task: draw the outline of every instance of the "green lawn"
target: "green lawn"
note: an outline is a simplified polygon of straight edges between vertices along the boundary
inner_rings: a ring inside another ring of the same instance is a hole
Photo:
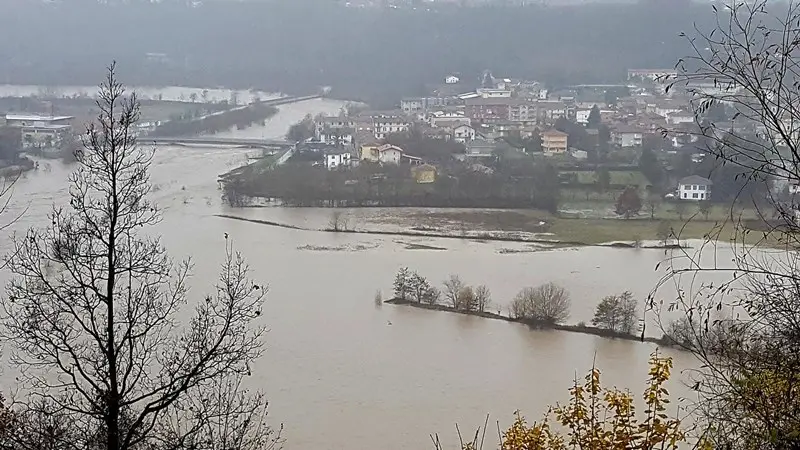
[[[558,240],[581,242],[589,244],[593,244],[617,241],[660,240],[659,231],[661,221],[657,220],[637,219],[588,219],[566,218],[553,218],[550,230]],[[734,236],[734,227],[730,224],[701,220],[693,220],[691,221],[670,221],[669,223],[675,234],[682,239],[703,239],[710,235],[722,240],[731,240]]]

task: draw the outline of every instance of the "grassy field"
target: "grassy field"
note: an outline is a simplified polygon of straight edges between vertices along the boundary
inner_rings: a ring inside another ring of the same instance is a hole
[[[588,219],[566,218],[553,218],[549,231],[559,240],[581,242],[589,244],[594,244],[618,241],[638,241],[659,240],[663,239],[660,235],[661,221],[642,219]],[[735,228],[732,223],[722,223],[714,221],[697,220],[669,222],[669,226],[680,239],[704,239],[710,236],[720,240],[732,240],[735,236]]]
[[[703,211],[698,203],[686,202],[662,202],[655,204],[651,211],[651,205],[645,202],[639,213],[639,218],[644,218],[658,220],[685,221],[690,219],[708,221],[743,220],[759,219],[759,212],[752,208],[745,208],[737,207],[732,210],[729,205],[712,205],[707,211]],[[564,216],[571,216],[591,218],[617,218],[614,212],[615,206],[615,200],[612,196],[600,197],[593,197],[589,201],[576,196],[572,200],[564,199],[562,193],[562,202],[559,209],[564,212]]]
[[[454,224],[466,229],[486,231],[528,232],[540,234],[542,238],[589,244],[596,244],[620,241],[629,242],[640,241],[658,241],[663,239],[663,230],[667,225],[679,239],[704,239],[710,237],[718,240],[729,241],[737,237],[741,240],[741,229],[736,226],[737,220],[730,220],[730,211],[720,207],[711,211],[707,220],[703,215],[685,214],[682,220],[674,212],[664,211],[654,220],[644,217],[633,219],[607,218],[579,218],[556,215],[541,211],[526,210],[427,210],[423,212],[411,211],[392,217],[390,221],[396,223],[402,218],[419,226],[429,227],[433,229],[446,229]],[[756,232],[751,232],[746,239],[748,243],[757,243],[763,240],[763,234]],[[738,211],[743,220],[756,216],[754,211]]]

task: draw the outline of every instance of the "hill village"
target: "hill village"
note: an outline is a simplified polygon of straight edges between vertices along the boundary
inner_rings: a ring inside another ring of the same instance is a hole
[[[326,168],[341,175],[340,185],[357,185],[366,165],[370,181],[385,177],[389,166],[393,174],[405,173],[408,180],[420,185],[453,182],[453,177],[463,180],[466,171],[491,175],[503,170],[516,179],[522,175],[508,170],[512,166],[545,165],[550,173],[557,173],[558,203],[581,203],[584,214],[609,215],[621,192],[634,188],[643,206],[646,198],[656,197],[659,201],[698,203],[718,198],[711,193],[717,179],[710,175],[711,161],[704,162],[706,155],[700,125],[708,120],[721,129],[734,129],[738,134],[758,133],[757,125],[737,117],[730,107],[719,103],[697,115],[691,92],[727,92],[712,83],[676,83],[676,70],[628,70],[626,82],[614,85],[577,85],[549,91],[540,82],[496,77],[487,71],[471,84],[455,73],[428,87],[426,96],[403,98],[394,110],[371,111],[352,104],[337,115],[310,117],[292,127],[286,138],[299,144],[291,162]],[[264,196],[277,198],[275,185],[254,190]],[[423,203],[427,206],[467,205],[450,199],[443,202]],[[721,181],[720,190],[733,190],[733,178]],[[429,199],[436,189],[418,187]],[[717,197],[727,202],[730,192],[724,192]],[[541,207],[540,202],[514,206]],[[777,185],[776,189],[787,191],[793,187]],[[731,172],[720,177],[734,177]],[[329,192],[337,189],[327,185]]]

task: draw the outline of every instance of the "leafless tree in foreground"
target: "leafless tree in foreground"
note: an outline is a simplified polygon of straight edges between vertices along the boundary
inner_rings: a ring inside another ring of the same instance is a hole
[[[663,319],[662,328],[674,341],[692,351],[702,363],[694,375],[693,386],[699,395],[697,417],[705,419],[709,437],[717,448],[797,448],[800,444],[800,269],[798,249],[798,199],[787,186],[800,184],[800,5],[796,1],[782,2],[728,0],[726,9],[716,9],[717,25],[711,32],[698,31],[690,40],[695,53],[678,64],[680,74],[673,88],[683,88],[691,96],[700,127],[700,137],[716,170],[726,171],[740,193],[732,201],[729,219],[715,228],[699,251],[679,251],[670,262],[666,275],[651,296],[649,307]],[[704,113],[722,104],[733,110],[732,117],[724,122],[710,122]],[[757,207],[758,220],[742,220],[734,205],[744,199]],[[661,298],[659,287],[674,282],[678,298]],[[717,240],[733,240],[732,250],[717,247]],[[682,318],[670,324],[667,318],[677,310]]]
[[[226,251],[215,293],[190,304],[186,299],[190,261],[175,265],[158,239],[148,236],[147,229],[161,220],[157,208],[146,200],[151,188],[148,175],[152,154],[137,147],[133,128],[140,114],[135,95],[127,96],[111,65],[98,94],[99,117],[84,136],[84,149],[77,154],[78,167],[70,179],[70,202],[67,208],[54,208],[48,225],[14,240],[14,253],[6,261],[14,277],[1,304],[4,313],[2,337],[13,346],[12,362],[21,370],[21,388],[31,394],[27,412],[41,404],[65,418],[73,431],[53,448],[125,450],[132,449],[262,449],[264,442],[275,442],[275,433],[263,424],[265,402],[262,396],[241,389],[241,377],[248,375],[253,361],[261,355],[264,327],[257,323],[266,289],[248,279],[248,266],[226,238]]]

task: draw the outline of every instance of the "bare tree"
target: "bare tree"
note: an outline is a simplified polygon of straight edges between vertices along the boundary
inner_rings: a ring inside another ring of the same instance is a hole
[[[693,385],[698,394],[697,415],[709,428],[708,437],[716,448],[797,448],[800,444],[800,423],[797,412],[800,407],[800,263],[796,200],[776,196],[774,187],[800,181],[800,6],[797,2],[739,1],[727,1],[724,9],[713,6],[718,20],[712,30],[697,30],[689,39],[694,54],[678,63],[679,77],[669,88],[683,90],[690,96],[700,129],[698,135],[717,178],[724,177],[731,196],[725,198],[719,182],[714,183],[714,198],[730,200],[730,211],[724,225],[713,228],[700,251],[677,253],[647,305],[658,313],[665,335],[692,351],[702,364],[694,373]],[[730,120],[718,123],[706,113],[722,104],[735,112]],[[743,203],[750,205],[760,218],[746,223],[736,209]],[[658,289],[668,283],[677,286],[678,296],[663,299]],[[678,323],[667,319],[677,310],[683,317]],[[764,251],[757,247],[766,243],[779,251]],[[731,239],[732,246],[718,246],[716,241]],[[707,282],[706,272],[714,274],[715,283]],[[706,256],[722,247],[726,254]]]
[[[654,220],[656,212],[660,206],[662,202],[661,195],[657,192],[649,192],[646,201],[646,206],[648,211],[650,215],[650,220]]]
[[[263,418],[263,410],[250,407],[265,404],[264,400],[224,383],[248,374],[250,365],[261,355],[264,327],[257,323],[266,289],[248,280],[248,266],[226,238],[226,251],[215,293],[189,305],[187,295],[188,260],[175,266],[158,239],[149,236],[145,230],[160,221],[160,212],[147,199],[151,187],[147,173],[153,153],[139,149],[132,129],[140,114],[135,95],[127,96],[111,65],[98,94],[98,121],[87,129],[83,150],[78,153],[78,169],[70,176],[69,207],[54,209],[46,226],[14,240],[14,253],[5,261],[14,275],[3,301],[3,339],[14,346],[13,363],[20,367],[22,388],[67,417],[78,442],[62,443],[61,448],[101,448],[112,450],[158,447],[171,420],[177,425],[168,441],[175,447],[201,439],[213,424],[223,421],[241,422],[249,407],[253,417],[246,420],[249,433],[269,439],[269,428],[249,427],[255,417]],[[212,395],[216,387],[227,387],[229,404]],[[232,433],[224,438],[242,443],[241,427],[230,427]],[[232,410],[220,409],[246,398],[250,406]],[[211,400],[200,411],[186,407],[191,401]],[[177,317],[188,305],[195,310],[186,321]]]
[[[457,309],[468,312],[472,312],[477,310],[477,299],[474,291],[471,286],[465,286],[459,291],[458,296],[458,305]]]
[[[559,324],[565,322],[569,317],[571,304],[569,296],[565,289],[551,282],[535,287],[528,287],[519,292],[512,302],[511,309],[512,317],[530,320],[536,322],[551,324]]]
[[[484,285],[479,285],[474,289],[474,293],[476,302],[477,310],[480,312],[485,312],[491,304],[491,293],[488,287]]]
[[[414,271],[409,277],[408,283],[410,287],[410,296],[412,300],[418,303],[423,303],[431,305],[437,304],[440,298],[440,292],[436,288],[432,286],[427,279]]]
[[[330,218],[327,230],[335,232],[347,231],[349,224],[348,218],[340,211],[333,211]]]
[[[458,275],[451,274],[449,278],[444,281],[444,295],[446,299],[450,304],[454,308],[458,309],[460,304],[459,303],[459,295],[464,288],[465,284]]]

